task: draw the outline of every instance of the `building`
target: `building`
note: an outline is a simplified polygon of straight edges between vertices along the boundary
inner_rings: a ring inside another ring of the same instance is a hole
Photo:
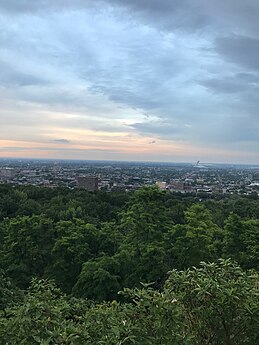
[[[174,181],[173,179],[170,183],[170,187],[169,187],[171,191],[179,192],[183,192],[184,190],[185,183],[183,181],[176,179]]]
[[[77,179],[78,187],[81,188],[85,189],[88,191],[89,191],[93,192],[98,190],[98,177],[94,176],[78,176]]]
[[[156,185],[157,187],[162,190],[166,190],[167,184],[166,182],[158,181],[157,180]]]

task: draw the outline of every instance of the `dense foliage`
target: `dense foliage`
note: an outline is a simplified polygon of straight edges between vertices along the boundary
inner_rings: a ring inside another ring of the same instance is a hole
[[[165,345],[178,344],[194,345],[217,344],[257,344],[259,340],[258,274],[254,272],[245,272],[229,260],[219,260],[218,262],[209,264],[202,263],[200,268],[187,269],[183,271],[172,270],[164,288],[159,291],[148,286],[132,289],[125,289],[122,295],[124,302],[120,303],[116,301],[95,304],[87,300],[72,298],[65,295],[51,282],[33,279],[29,289],[22,295],[12,292],[16,297],[16,301],[9,298],[4,310],[0,316],[0,342],[5,345],[62,344],[94,345],[99,344],[117,345],[122,344],[128,345],[133,344],[146,345],[161,344]],[[1,292],[7,297],[5,291],[10,291],[8,287],[1,285]]]
[[[90,193],[83,190],[55,189],[31,187],[16,187],[1,185],[0,191],[0,338],[3,344],[203,344],[254,344],[258,343],[258,280],[259,258],[259,199],[235,196],[210,198],[199,196],[176,195],[153,188],[144,188],[133,193],[110,193],[102,192]]]

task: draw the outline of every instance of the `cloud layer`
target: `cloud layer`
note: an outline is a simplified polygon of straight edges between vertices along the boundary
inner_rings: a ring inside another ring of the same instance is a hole
[[[97,0],[93,1],[73,0],[1,0],[0,8],[0,156],[42,155],[59,158],[64,157],[69,158],[102,159],[107,157],[107,149],[111,159],[162,160],[190,160],[242,162],[259,163],[259,94],[259,4],[257,0],[194,1],[188,0]],[[28,152],[28,142],[34,145],[35,149]]]

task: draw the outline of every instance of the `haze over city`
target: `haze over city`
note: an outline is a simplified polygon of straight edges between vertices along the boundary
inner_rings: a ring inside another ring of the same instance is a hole
[[[258,114],[259,68],[259,2],[255,0],[127,0],[44,0],[0,0],[0,157],[33,158],[117,160],[191,162],[259,163],[259,118]]]

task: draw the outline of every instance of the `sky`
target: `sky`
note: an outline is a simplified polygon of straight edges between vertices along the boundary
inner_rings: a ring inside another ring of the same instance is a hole
[[[0,157],[8,157],[70,159],[186,162],[259,163],[259,0],[66,0],[0,0]]]

